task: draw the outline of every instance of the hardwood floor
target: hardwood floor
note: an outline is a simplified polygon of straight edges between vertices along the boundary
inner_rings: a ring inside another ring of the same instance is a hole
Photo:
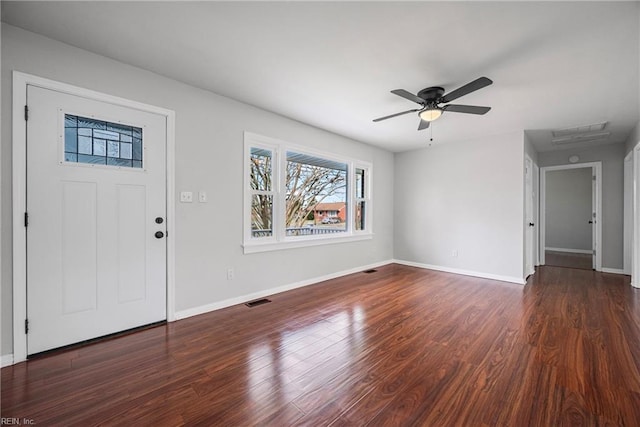
[[[593,270],[593,255],[589,254],[574,253],[553,251],[545,250],[545,264],[549,266],[553,266]]]
[[[131,335],[51,355],[2,369],[2,416],[32,419],[37,425],[270,426],[306,425],[311,426],[525,426],[598,425],[637,426],[640,421],[640,292],[629,286],[629,277],[568,268],[542,267],[523,286],[390,264],[371,274],[360,273],[270,297],[272,302],[251,308],[241,305],[146,330]]]

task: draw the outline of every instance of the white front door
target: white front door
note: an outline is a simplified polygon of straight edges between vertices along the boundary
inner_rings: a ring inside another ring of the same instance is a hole
[[[27,129],[27,315],[28,319],[27,354],[33,354],[166,319],[166,117],[151,113],[29,85],[27,89],[28,116]]]

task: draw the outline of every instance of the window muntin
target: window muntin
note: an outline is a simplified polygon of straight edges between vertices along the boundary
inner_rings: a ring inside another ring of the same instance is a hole
[[[368,239],[372,237],[369,181],[371,168],[368,163],[356,161],[316,151],[251,133],[245,131],[245,153],[244,252],[249,253],[330,243]],[[324,178],[329,185],[319,185]],[[300,192],[307,193],[307,197],[301,197]],[[360,171],[357,178],[356,170]]]
[[[64,153],[64,162],[108,165],[135,168],[142,168],[142,128],[88,118],[69,114],[65,114]]]

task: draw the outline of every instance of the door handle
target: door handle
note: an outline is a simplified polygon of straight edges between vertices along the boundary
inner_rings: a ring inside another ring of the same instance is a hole
[[[588,221],[589,224],[593,224],[593,221],[591,220]]]
[[[158,239],[160,239],[164,237],[164,233],[162,231],[158,231],[155,233],[155,237]]]
[[[530,227],[534,227],[536,225],[532,222],[530,222],[529,225]]]

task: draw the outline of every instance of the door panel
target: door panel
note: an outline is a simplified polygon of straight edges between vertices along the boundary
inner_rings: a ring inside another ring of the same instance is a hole
[[[27,125],[27,210],[30,216],[27,231],[27,310],[29,322],[27,353],[32,354],[166,319],[166,239],[153,236],[156,231],[166,232],[163,224],[155,224],[155,217],[166,218],[166,120],[163,116],[28,85],[27,96],[30,115]],[[69,117],[80,117],[73,124]]]

